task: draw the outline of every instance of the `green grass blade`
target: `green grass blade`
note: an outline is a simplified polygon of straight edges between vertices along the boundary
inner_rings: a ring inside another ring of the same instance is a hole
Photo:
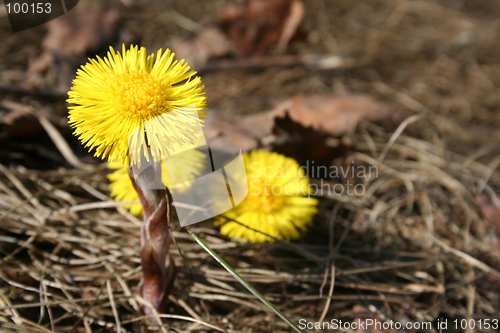
[[[247,282],[237,273],[220,257],[192,231],[188,231],[191,235],[198,243],[201,246],[216,260],[238,281],[248,290],[260,300],[269,308],[274,312],[284,321],[297,332],[302,333],[299,328],[295,326],[295,324],[281,312],[270,302],[261,294]]]

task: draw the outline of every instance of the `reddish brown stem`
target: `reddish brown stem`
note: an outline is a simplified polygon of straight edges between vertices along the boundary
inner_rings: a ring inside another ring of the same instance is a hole
[[[166,189],[148,189],[148,182],[150,182],[151,176],[147,171],[142,172],[135,180],[129,168],[129,175],[138,194],[143,207],[144,222],[141,228],[141,263],[143,274],[143,278],[138,289],[139,294],[146,300],[152,304],[159,313],[164,313],[169,294],[173,285],[175,274],[175,267],[172,261],[166,262],[171,240],[171,236],[169,228],[170,212],[171,210],[169,194]],[[143,305],[142,310],[147,315],[152,314],[153,310]]]

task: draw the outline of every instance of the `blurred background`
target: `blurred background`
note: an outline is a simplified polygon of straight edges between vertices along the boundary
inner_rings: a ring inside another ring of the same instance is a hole
[[[1,11],[0,80],[2,97],[13,100],[6,89],[46,90],[49,95],[34,99],[47,109],[46,101],[52,98],[49,114],[65,119],[66,111],[63,93],[67,91],[78,67],[95,54],[104,56],[110,45],[120,50],[122,43],[144,45],[151,53],[160,48],[171,48],[201,74],[205,85],[210,109],[229,114],[249,114],[270,109],[275,100],[301,94],[336,94],[365,93],[397,109],[413,108],[418,111],[428,108],[438,119],[435,124],[446,139],[447,146],[457,152],[466,153],[479,146],[494,142],[498,138],[496,109],[500,98],[497,89],[499,46],[497,20],[500,6],[497,2],[484,0],[466,1],[303,1],[299,9],[291,10],[293,1],[232,1],[214,0],[200,2],[182,1],[85,1],[64,16],[41,26],[15,34],[11,33],[5,10]],[[401,97],[409,104],[401,105]]]
[[[500,147],[500,2],[493,0],[261,0],[107,1],[81,0],[73,10],[47,24],[12,34],[4,5],[0,2],[0,219],[0,244],[5,245],[0,264],[0,311],[6,322],[44,331],[72,328],[80,332],[118,330],[106,293],[78,323],[106,277],[111,281],[116,294],[125,295],[118,303],[124,330],[142,332],[147,323],[129,320],[135,315],[132,294],[139,278],[137,257],[139,220],[105,204],[109,198],[105,168],[82,147],[67,124],[67,94],[76,71],[90,57],[105,56],[110,46],[121,51],[122,44],[145,46],[150,54],[169,47],[199,73],[205,86],[209,111],[206,136],[234,142],[247,151],[261,146],[293,157],[301,163],[314,160],[319,165],[349,165],[352,161],[379,166],[379,178],[363,183],[369,190],[363,198],[323,195],[313,228],[297,243],[306,253],[282,243],[259,246],[235,243],[220,235],[210,222],[200,225],[201,233],[218,246],[224,258],[237,267],[293,320],[324,321],[343,318],[353,321],[361,316],[411,322],[449,318],[448,331],[489,332],[493,329],[455,328],[452,320],[500,318],[500,213],[498,164]],[[199,319],[231,332],[288,332],[288,328],[264,310],[214,264],[178,229],[176,234],[195,274],[190,276],[176,250],[173,255],[181,275],[173,293],[171,312]],[[212,331],[206,326],[172,321],[179,331]],[[36,305],[35,312],[8,306],[44,301],[54,305]],[[76,155],[76,161],[57,144],[61,137]],[[332,274],[338,271],[332,298],[327,298]],[[406,118],[407,125],[391,143],[391,136]],[[331,221],[335,221],[335,234],[331,234]],[[74,298],[87,299],[75,306]],[[67,194],[51,194],[57,188]],[[328,247],[332,238],[336,248]]]

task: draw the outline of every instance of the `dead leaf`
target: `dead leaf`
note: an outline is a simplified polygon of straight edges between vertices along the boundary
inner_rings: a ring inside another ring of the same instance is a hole
[[[102,11],[94,11],[85,13],[76,11],[68,13],[60,18],[47,23],[48,32],[42,43],[44,49],[60,55],[68,57],[73,56],[84,56],[86,52],[92,52],[98,50],[103,44],[107,44],[114,33],[114,29],[118,18],[117,12],[113,10],[106,10]]]
[[[351,128],[356,125],[359,120],[364,119],[371,121],[376,121],[384,118],[393,117],[394,113],[388,106],[368,96],[360,95],[350,95],[339,97],[332,95],[304,95],[294,97],[281,103],[275,108],[276,116],[283,117],[285,110],[294,122],[298,123],[305,127],[310,127],[322,133],[334,136],[339,136],[346,132]]]
[[[202,68],[209,59],[222,56],[228,54],[232,48],[231,44],[223,33],[216,27],[207,28],[193,39],[191,40],[182,40],[176,39],[171,42],[173,52],[175,52],[178,59],[185,59],[190,66],[195,69]]]
[[[336,139],[353,130],[361,119],[377,122],[387,120],[391,124],[396,124],[403,120],[403,116],[381,103],[368,96],[360,95],[349,95],[340,97],[333,95],[304,95],[292,97],[281,102],[273,109],[266,112],[245,116],[225,115],[214,112],[210,113],[205,127],[205,135],[210,142],[214,140],[232,142],[239,145],[243,151],[249,151],[260,146],[271,145],[274,150],[296,159],[301,163],[305,159],[314,159],[319,163],[330,164],[332,156],[344,155],[349,145]]]
[[[0,140],[12,139],[12,138],[35,135],[44,132],[44,130],[36,116],[37,114],[42,115],[50,120],[53,124],[59,128],[67,128],[67,117],[61,117],[44,109],[34,109],[30,106],[8,100],[0,101]]]
[[[29,65],[28,76],[33,76],[44,71],[54,64],[59,65],[59,79],[61,82],[61,88],[65,88],[69,87],[75,71],[81,64],[85,63],[85,56],[87,52],[95,53],[102,48],[109,45],[115,33],[115,29],[118,18],[117,12],[113,10],[105,10],[101,11],[92,11],[88,12],[72,11],[46,24],[47,32],[42,43],[43,53]]]
[[[304,15],[304,4],[299,0],[243,0],[237,5],[230,5],[224,9],[219,13],[218,22],[222,30],[228,37],[236,49],[238,54],[245,57],[256,56],[263,56],[269,53],[271,46],[279,45],[277,49],[278,53],[284,53],[289,42],[297,32],[297,29]]]
[[[246,131],[249,129],[241,125],[244,120],[244,117],[231,115],[222,114],[217,112],[209,112],[208,118],[205,122],[204,131],[207,141],[218,141],[235,143],[244,151],[248,151],[258,147],[260,139]]]
[[[30,113],[30,107],[15,103],[9,103],[4,101],[0,105],[0,140],[11,139],[9,138],[31,135],[41,132],[43,129],[36,118]]]
[[[7,110],[1,110],[0,113],[0,124],[3,124],[11,126],[15,123],[20,119],[30,115],[30,111],[28,106],[23,108],[18,108],[11,111]]]
[[[246,116],[233,116],[214,113],[209,116],[207,130],[210,137],[229,135],[230,132],[238,132],[242,138],[247,136],[259,141],[272,134],[276,118],[284,118],[288,115],[292,121],[306,128],[311,128],[320,133],[332,136],[340,136],[356,125],[362,119],[377,121],[385,118],[397,122],[403,120],[401,116],[384,104],[364,95],[349,95],[340,97],[333,95],[299,95],[287,99],[279,103],[273,110]],[[254,147],[253,143],[246,143],[244,147]]]

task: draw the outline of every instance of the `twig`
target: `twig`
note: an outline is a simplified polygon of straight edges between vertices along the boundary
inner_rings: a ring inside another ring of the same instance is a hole
[[[120,320],[116,306],[116,304],[114,298],[111,284],[109,279],[107,279],[106,282],[108,295],[110,302],[113,314],[115,318],[116,326],[117,333],[121,333],[121,325]]]
[[[386,145],[384,149],[377,160],[378,164],[381,164],[384,159],[391,148],[401,134],[408,125],[414,122],[427,117],[429,115],[426,113],[422,113],[420,114],[414,115],[404,120],[398,127],[391,137],[389,141]]]
[[[80,168],[89,170],[93,168],[80,162],[67,143],[63,137],[55,127],[43,116],[36,113],[36,115],[40,123],[47,133],[57,148],[68,162],[71,165],[76,168]]]
[[[150,315],[137,317],[133,319],[123,321],[122,324],[126,324],[153,317],[172,319],[178,319],[192,322],[200,324],[216,330],[222,332],[226,332],[225,330],[221,328],[203,321],[201,320],[185,316],[168,314],[158,314],[157,316],[153,315]]]
[[[487,265],[475,258],[463,252],[448,245],[442,241],[432,236],[429,236],[432,241],[437,245],[447,252],[451,253],[462,259],[466,262],[479,269],[487,273],[491,273],[500,279],[500,272],[497,270]]]
[[[0,85],[0,94],[7,94],[17,96],[29,96],[34,98],[46,100],[51,101],[62,101],[67,100],[68,96],[66,92],[62,92],[47,90],[42,90],[36,91],[27,89],[23,87],[13,86],[6,86]]]
[[[339,55],[329,55],[314,54],[310,55],[288,55],[259,58],[250,58],[238,60],[224,60],[210,61],[203,67],[198,70],[200,74],[224,70],[244,70],[255,69],[278,68],[305,67],[314,70],[334,70],[360,67],[364,66],[370,61],[366,59],[348,59]]]
[[[104,281],[101,285],[95,297],[92,302],[82,315],[73,326],[69,332],[70,333],[71,333],[77,328],[79,324],[84,318],[95,304],[99,297],[103,288],[106,283],[106,281]]]

